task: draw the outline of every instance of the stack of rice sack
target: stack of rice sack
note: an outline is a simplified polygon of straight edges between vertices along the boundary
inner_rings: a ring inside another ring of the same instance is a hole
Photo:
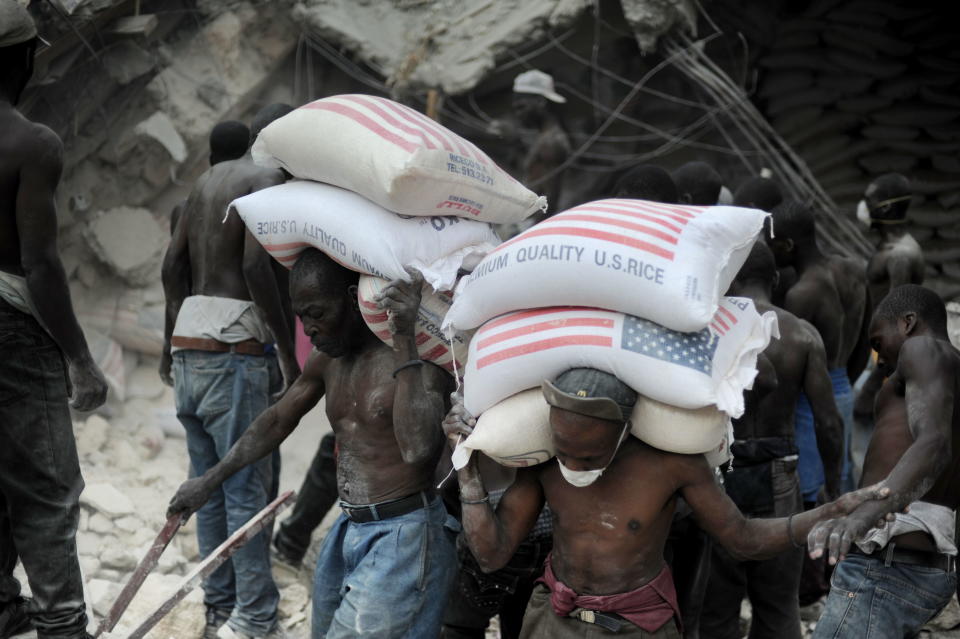
[[[454,349],[438,330],[451,301],[449,293],[461,268],[468,270],[500,242],[490,224],[516,222],[547,206],[544,200],[518,183],[477,147],[419,112],[388,99],[365,95],[337,95],[306,104],[262,129],[251,151],[256,164],[285,169],[295,180],[242,197],[231,203],[255,237],[277,261],[291,268],[303,250],[313,246],[344,266],[362,273],[359,296],[365,319],[377,335],[388,342],[387,318],[371,299],[390,279],[410,279],[404,267],[419,269],[427,282],[420,314],[418,340],[421,357],[451,370],[455,356],[462,367],[468,335],[454,335]]]
[[[670,205],[635,200],[609,199],[581,205],[552,217],[497,247],[460,283],[444,324],[458,330],[477,329],[471,342],[464,382],[465,409],[479,417],[476,429],[454,452],[454,466],[463,467],[473,450],[479,450],[505,465],[524,466],[545,461],[554,455],[548,423],[549,409],[539,389],[541,382],[574,367],[592,367],[615,375],[640,395],[632,420],[632,434],[653,446],[676,453],[709,453],[713,464],[723,463],[729,447],[730,419],[744,413],[743,391],[753,386],[757,357],[777,331],[775,314],[759,315],[750,299],[722,297],[761,232],[766,214],[757,210],[726,206],[705,207]]]

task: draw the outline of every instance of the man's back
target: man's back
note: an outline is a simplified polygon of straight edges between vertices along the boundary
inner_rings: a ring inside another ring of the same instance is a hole
[[[283,183],[281,171],[258,167],[246,158],[217,163],[206,171],[199,179],[187,201],[180,219],[186,227],[191,277],[191,290],[192,294],[247,300],[252,299],[244,277],[243,266],[245,227],[238,215],[231,215],[224,221],[228,205],[235,199],[265,187]]]
[[[756,410],[735,422],[735,434],[737,439],[746,439],[760,437],[792,437],[794,432],[794,415],[798,397],[803,389],[812,353],[816,348],[819,338],[811,333],[814,329],[809,323],[778,307],[762,302],[756,302],[757,311],[762,313],[772,311],[776,314],[780,331],[780,338],[771,342],[763,352],[775,369],[777,385],[762,397]]]
[[[828,366],[830,370],[846,368],[849,361],[861,339],[867,307],[867,294],[863,266],[857,259],[834,256],[826,256],[822,261],[804,270],[797,282],[786,294],[784,305],[787,310],[808,321],[817,329],[824,343]]]
[[[20,239],[17,226],[17,203],[21,170],[26,163],[35,161],[44,156],[59,155],[62,151],[62,145],[56,134],[46,127],[29,121],[14,109],[0,111],[0,131],[4,132],[0,139],[0,200],[0,270],[17,275],[24,275],[21,262]]]
[[[884,298],[892,288],[904,284],[923,284],[925,266],[922,249],[913,236],[908,233],[899,236],[885,239],[871,257],[867,267],[867,277],[871,299],[875,305]]]

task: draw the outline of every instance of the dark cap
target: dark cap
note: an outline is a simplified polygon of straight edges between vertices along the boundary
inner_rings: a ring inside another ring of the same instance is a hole
[[[542,381],[542,391],[547,402],[552,406],[586,416],[621,422],[629,419],[638,395],[615,376],[592,368],[574,368],[566,371],[552,381],[546,380]]]

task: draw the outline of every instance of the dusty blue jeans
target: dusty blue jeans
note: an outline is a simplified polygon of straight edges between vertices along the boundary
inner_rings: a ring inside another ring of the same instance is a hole
[[[945,607],[955,593],[957,580],[955,572],[894,562],[887,566],[881,559],[852,554],[838,564],[831,579],[831,589],[822,615],[813,634],[814,639],[891,639],[901,637],[912,637]]]
[[[313,639],[344,639],[350,637],[368,637],[372,639],[431,638],[438,636],[444,610],[458,567],[455,545],[459,524],[447,513],[441,499],[435,498],[428,506],[397,517],[365,523],[353,523],[341,513],[324,539],[317,565],[314,582],[312,632]]]
[[[79,496],[84,486],[81,475],[68,405],[66,372],[59,348],[34,319],[0,300],[0,467],[0,611],[20,595],[20,585],[12,573],[19,557],[25,569],[33,597],[29,612],[41,639],[84,637],[87,621],[75,539],[79,518]]]
[[[173,366],[178,417],[185,429],[192,474],[200,475],[219,462],[257,416],[270,405],[271,390],[276,388],[280,378],[275,356],[260,356],[187,350],[175,352]],[[203,582],[205,604],[226,612],[232,611],[228,624],[234,629],[254,636],[267,634],[276,624],[279,593],[272,577],[269,548],[269,533],[260,532]],[[275,472],[276,456],[269,456],[242,469],[223,484],[197,513],[197,529],[200,552],[205,557],[270,502],[276,491]]]

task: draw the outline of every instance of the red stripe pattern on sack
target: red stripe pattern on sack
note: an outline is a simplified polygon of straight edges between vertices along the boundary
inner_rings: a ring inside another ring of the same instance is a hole
[[[592,346],[608,348],[613,347],[616,335],[615,322],[608,313],[594,309],[565,307],[513,313],[491,321],[480,328],[474,338],[477,342],[476,351],[476,366],[478,370],[494,364],[537,352],[569,346]],[[544,320],[544,318],[557,313],[565,313],[569,316]]]
[[[386,98],[361,94],[349,94],[328,97],[305,105],[301,108],[328,111],[348,119],[388,142],[410,154],[419,148],[440,149],[472,159],[483,165],[493,164],[487,155],[472,143],[416,110]]]
[[[668,205],[638,200],[620,199],[611,199],[588,203],[558,214],[524,232],[499,246],[494,252],[503,250],[513,245],[531,238],[546,237],[585,238],[622,245],[672,262],[675,258],[675,249],[686,226],[700,215],[708,207]]]

